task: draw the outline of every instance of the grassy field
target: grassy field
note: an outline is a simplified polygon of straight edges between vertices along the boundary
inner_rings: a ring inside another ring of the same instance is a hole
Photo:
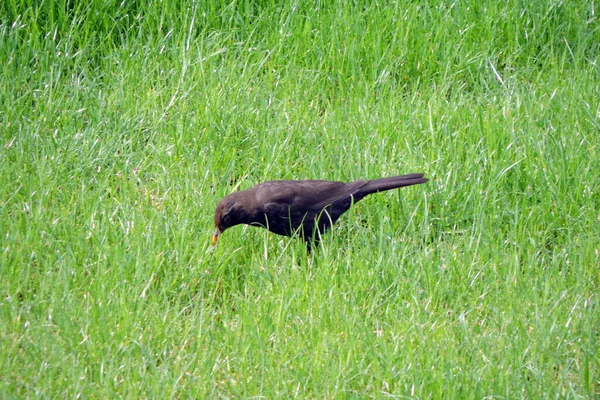
[[[432,399],[599,398],[600,392],[600,7],[594,0],[357,2],[239,1],[50,1],[4,0],[0,5],[0,398],[405,398]],[[307,257],[303,244],[253,227],[229,229],[211,249],[214,207],[222,196],[265,180],[374,178],[423,171],[430,183],[370,197],[353,208],[324,239],[319,252]]]

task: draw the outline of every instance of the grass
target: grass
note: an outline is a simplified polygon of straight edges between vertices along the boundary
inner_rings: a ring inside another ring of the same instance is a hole
[[[328,3],[216,1],[64,2],[9,0],[0,4],[0,249],[0,397],[299,398],[594,398],[600,396],[599,340],[600,242],[600,22],[595,1],[483,2]],[[428,184],[370,197],[352,209],[324,239],[319,252],[307,258],[303,244],[253,228],[228,229],[214,249],[210,247],[214,206],[226,193],[270,179],[359,179],[422,171],[431,179]]]

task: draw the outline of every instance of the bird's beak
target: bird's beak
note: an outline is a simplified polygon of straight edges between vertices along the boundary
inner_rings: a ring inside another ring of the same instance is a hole
[[[220,233],[219,229],[217,228],[214,233],[212,237],[212,246],[215,246],[218,240],[218,237]]]

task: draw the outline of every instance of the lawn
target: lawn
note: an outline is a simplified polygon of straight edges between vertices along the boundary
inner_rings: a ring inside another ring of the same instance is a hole
[[[600,8],[595,0],[346,2],[250,1],[52,1],[4,0],[0,6],[0,398],[398,398],[433,399],[598,398],[600,391]],[[302,242],[252,227],[233,227],[211,248],[214,206],[225,194],[273,179],[368,179],[418,172],[426,173],[429,183],[367,197],[345,214],[313,254],[307,255]]]

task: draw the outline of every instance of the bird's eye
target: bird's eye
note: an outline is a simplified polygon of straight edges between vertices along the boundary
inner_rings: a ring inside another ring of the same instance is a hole
[[[229,215],[225,215],[223,218],[223,222],[228,225],[229,225],[230,221],[231,221],[231,217]]]

